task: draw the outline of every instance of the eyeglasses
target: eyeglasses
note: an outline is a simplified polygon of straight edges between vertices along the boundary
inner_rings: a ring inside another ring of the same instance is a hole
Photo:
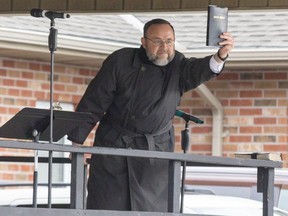
[[[154,45],[155,46],[159,47],[163,45],[164,43],[168,46],[172,46],[174,44],[174,40],[168,39],[169,40],[155,39],[151,39],[147,37],[143,37],[146,39],[150,40]]]

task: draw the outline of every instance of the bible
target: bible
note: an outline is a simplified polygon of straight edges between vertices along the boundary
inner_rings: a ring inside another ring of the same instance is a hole
[[[228,26],[228,8],[226,7],[218,7],[215,5],[209,5],[208,8],[207,26],[206,39],[206,46],[220,46],[219,44],[222,40],[224,40],[219,37],[223,32],[227,32]]]
[[[236,158],[253,159],[265,160],[278,161],[282,161],[282,154],[278,152],[272,152],[274,153],[268,152],[237,152],[234,154]]]

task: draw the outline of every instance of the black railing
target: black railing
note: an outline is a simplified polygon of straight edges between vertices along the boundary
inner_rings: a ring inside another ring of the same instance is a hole
[[[167,216],[194,215],[198,214],[179,214],[179,208],[181,162],[185,161],[191,166],[212,166],[217,167],[221,166],[234,167],[253,167],[257,168],[257,191],[263,193],[263,216],[272,216],[274,204],[274,176],[275,168],[283,167],[281,162],[248,159],[228,158],[189,154],[149,151],[139,150],[92,147],[76,147],[65,145],[41,143],[1,140],[0,147],[6,148],[23,149],[38,150],[58,152],[71,152],[73,156],[71,163],[71,209],[56,209],[50,208],[46,209],[40,208],[24,208],[0,207],[0,211],[2,215],[43,216],[62,216],[66,215],[79,216],[137,216],[158,216],[163,215]],[[90,154],[100,154],[133,157],[151,158],[169,160],[170,165],[173,170],[169,177],[168,205],[170,213],[156,212],[146,212],[93,210],[85,210],[83,200],[85,195],[84,191],[85,179],[82,174],[86,172],[83,164],[84,160],[84,154]]]

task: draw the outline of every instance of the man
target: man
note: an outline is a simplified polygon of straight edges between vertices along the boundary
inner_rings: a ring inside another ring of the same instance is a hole
[[[88,134],[81,132],[91,128],[100,120],[97,130],[94,145],[98,146],[118,148],[126,148],[161,151],[174,151],[174,134],[172,122],[177,106],[183,93],[218,75],[223,67],[224,61],[233,47],[233,37],[228,33],[224,33],[220,36],[224,41],[220,43],[221,47],[218,53],[201,59],[192,58],[188,59],[182,54],[175,50],[175,35],[173,27],[168,21],[161,19],[154,19],[144,25],[144,34],[141,40],[142,45],[139,49],[125,48],[112,53],[104,62],[98,74],[89,85],[76,110],[77,111],[94,113],[95,122],[84,125],[79,129],[72,132],[68,138],[74,142],[83,143]],[[168,162],[163,160],[136,158],[130,158],[100,155],[92,155],[88,184],[87,209],[94,209],[152,211],[167,212],[168,178]]]

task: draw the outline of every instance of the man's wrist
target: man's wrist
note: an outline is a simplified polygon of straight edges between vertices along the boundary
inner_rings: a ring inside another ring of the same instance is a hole
[[[222,58],[220,54],[220,50],[218,50],[217,55],[217,56],[220,60],[224,62],[225,61],[226,61],[229,56],[228,53],[226,57]]]

